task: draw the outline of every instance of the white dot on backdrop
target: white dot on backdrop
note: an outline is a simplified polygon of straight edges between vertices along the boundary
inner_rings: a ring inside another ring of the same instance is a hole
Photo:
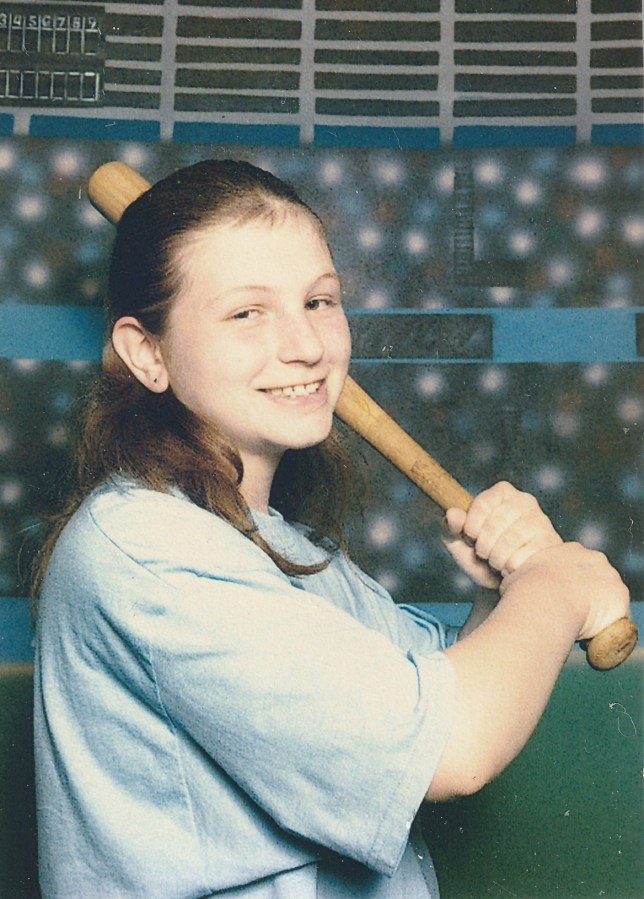
[[[54,155],[53,160],[53,166],[55,173],[62,177],[70,177],[75,175],[80,171],[82,164],[82,158],[80,154],[73,150],[62,150]]]
[[[489,289],[489,296],[496,304],[502,306],[507,305],[512,301],[514,294],[513,289],[508,287],[493,287]]]
[[[405,245],[408,252],[413,255],[419,255],[425,252],[428,244],[426,236],[420,232],[416,231],[408,233],[405,238]]]
[[[92,206],[85,197],[84,200],[79,207],[79,218],[82,224],[90,228],[96,228],[107,224],[106,218]]]
[[[601,185],[606,180],[606,171],[602,162],[594,159],[587,158],[576,161],[570,168],[570,178],[575,182],[586,187],[593,187]]]
[[[382,239],[382,235],[380,231],[374,228],[363,228],[358,235],[358,243],[365,249],[374,249],[380,246]]]
[[[69,441],[69,429],[65,426],[61,424],[58,424],[51,427],[48,432],[47,437],[48,443],[52,446],[58,448],[64,447]]]
[[[4,425],[0,425],[0,453],[4,453],[11,449],[13,443],[13,439],[11,434],[8,428]]]
[[[534,236],[528,232],[518,230],[512,232],[509,238],[508,243],[509,247],[516,255],[523,256],[527,255],[533,251],[536,242]]]
[[[376,581],[386,590],[391,594],[393,594],[398,590],[400,583],[399,577],[396,573],[389,570],[381,570],[376,573]]]
[[[629,243],[638,245],[644,243],[644,219],[640,217],[632,216],[624,219],[622,226],[622,233],[625,240]]]
[[[330,185],[337,184],[343,179],[344,173],[344,167],[339,160],[332,159],[334,160],[326,160],[322,163],[320,171],[321,179],[325,184]]]
[[[445,298],[439,295],[431,293],[424,294],[419,305],[421,308],[429,310],[436,310],[446,308],[446,303]]]
[[[41,197],[29,196],[22,196],[19,200],[16,206],[16,210],[18,217],[25,221],[35,221],[39,219],[44,215],[45,209],[45,204]]]
[[[434,183],[438,190],[445,192],[449,192],[453,190],[454,182],[454,170],[452,166],[444,166],[439,169],[435,178]]]
[[[37,371],[41,368],[42,364],[40,360],[24,358],[26,359],[16,359],[12,360],[12,367],[17,371],[24,373],[32,373]]]
[[[487,393],[495,393],[501,390],[506,386],[507,378],[505,372],[497,367],[486,367],[479,376],[479,385],[482,390]]]
[[[639,398],[635,396],[626,396],[621,399],[617,406],[617,412],[619,417],[626,423],[633,425],[642,419],[644,412],[644,402]]]
[[[573,269],[569,262],[565,260],[553,260],[550,264],[547,269],[550,280],[553,284],[563,284],[569,281],[573,275]]]
[[[475,165],[474,170],[475,180],[482,184],[489,185],[494,185],[499,183],[503,177],[503,168],[499,162],[492,159],[482,160]]]
[[[379,290],[374,290],[366,295],[364,302],[364,307],[370,309],[382,309],[388,307],[390,300],[389,295],[385,291]]]
[[[419,395],[428,398],[434,398],[439,396],[444,392],[445,386],[445,377],[441,372],[429,371],[419,375],[416,382],[416,388]]]
[[[532,205],[538,202],[542,196],[542,188],[537,182],[530,180],[526,180],[519,183],[516,188],[515,193],[517,200],[524,205]]]
[[[145,165],[150,156],[148,150],[139,144],[127,144],[123,149],[121,153],[121,160],[130,166],[136,169]]]
[[[605,548],[607,540],[607,534],[605,526],[597,522],[590,521],[582,525],[578,532],[577,537],[578,542],[589,549],[597,550],[601,550]]]
[[[613,296],[608,299],[609,300],[601,305],[603,305],[608,308],[623,308],[631,305],[630,301],[627,297],[621,296]]]
[[[395,520],[385,515],[375,515],[371,521],[367,532],[368,538],[372,545],[379,547],[385,547],[391,545],[398,537],[398,526]]]
[[[399,163],[392,161],[387,161],[379,164],[376,168],[376,176],[382,183],[391,185],[396,184],[402,181],[404,177],[404,168]]]
[[[581,418],[575,413],[567,411],[562,411],[554,414],[551,419],[553,431],[560,437],[566,438],[574,436],[579,432],[581,425]]]
[[[605,383],[609,377],[609,370],[607,366],[599,363],[586,366],[583,372],[583,378],[586,383],[592,386],[599,386]]]
[[[45,286],[48,282],[51,274],[51,269],[46,263],[40,262],[32,262],[26,266],[23,272],[24,281],[32,287],[37,288]]]
[[[12,506],[18,503],[23,494],[23,486],[18,480],[7,480],[0,484],[0,504],[7,506]]]
[[[563,485],[565,480],[563,472],[558,466],[546,465],[537,470],[535,474],[535,481],[539,488],[546,491],[554,491],[560,489]]]
[[[16,154],[12,148],[6,145],[0,147],[0,171],[8,171],[12,169],[16,160]]]
[[[604,227],[604,219],[602,215],[598,210],[592,209],[583,209],[579,214],[575,222],[575,231],[581,237],[593,237],[601,233]]]

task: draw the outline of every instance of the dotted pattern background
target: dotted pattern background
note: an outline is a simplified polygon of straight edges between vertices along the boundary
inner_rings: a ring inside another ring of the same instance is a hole
[[[638,300],[638,264],[644,242],[644,220],[638,200],[642,161],[637,148],[581,146],[569,149],[412,153],[253,148],[239,153],[229,148],[13,140],[0,142],[0,301],[5,303],[95,306],[100,300],[113,229],[88,204],[83,189],[90,171],[108,159],[124,159],[152,180],[207,155],[241,155],[294,182],[324,220],[345,283],[347,307],[361,310],[517,307],[636,307]],[[503,477],[535,493],[566,537],[606,551],[639,597],[644,566],[641,526],[641,424],[643,400],[641,368],[634,364],[541,365],[383,364],[355,365],[353,375],[473,493]],[[68,452],[74,407],[94,369],[93,363],[0,359],[0,596],[22,595],[16,561],[22,546],[37,534],[37,516],[54,501]],[[355,529],[354,555],[399,598],[411,601],[467,600],[471,590],[443,554],[436,539],[437,510],[373,451],[364,449],[370,484],[367,513]],[[496,282],[485,287],[463,286],[454,275],[454,171],[465,164],[472,173],[475,257],[493,264]],[[520,262],[520,283],[507,284],[506,267],[515,274]]]

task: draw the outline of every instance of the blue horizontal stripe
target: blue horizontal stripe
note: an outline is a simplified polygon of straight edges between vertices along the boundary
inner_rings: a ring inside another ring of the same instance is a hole
[[[149,142],[160,141],[160,124],[156,121],[103,118],[87,118],[80,116],[67,116],[33,115],[30,120],[29,134],[33,137],[90,139],[99,140],[127,140]]]
[[[432,149],[440,146],[440,130],[436,127],[419,128],[405,127],[345,126],[319,125],[314,128],[314,146],[328,148],[343,147],[387,148],[408,149]]]
[[[628,124],[617,124],[593,125],[591,131],[591,143],[598,145],[625,145],[634,144],[639,145],[644,143],[644,124],[638,123],[632,123]]]
[[[348,312],[349,317],[380,316],[413,317],[414,323],[421,315],[474,315],[491,316],[493,321],[493,361],[501,363],[601,362],[630,362],[638,360],[636,345],[636,317],[641,308],[570,308],[563,309],[472,309],[437,311],[408,310],[364,311]],[[0,357],[11,358],[77,360],[98,361],[101,357],[104,328],[103,314],[100,309],[63,306],[41,306],[22,304],[0,304]],[[467,360],[459,359],[412,358],[385,360],[390,364],[413,363],[462,362]]]
[[[0,357],[17,359],[96,360],[101,358],[104,324],[102,310],[67,306],[42,306],[22,304],[0,304]]]
[[[282,146],[298,146],[300,142],[300,129],[296,126],[274,125],[253,125],[189,122],[178,122],[174,125],[173,140],[177,143],[198,143]]]
[[[494,347],[493,356],[495,361],[503,363],[528,362],[548,363],[553,362],[626,362],[637,361],[635,319],[635,309],[587,309],[571,308],[567,309],[509,310],[496,310],[492,313],[494,320],[493,337]]]
[[[454,147],[463,148],[482,148],[562,146],[573,146],[576,141],[576,126],[466,126],[462,125],[454,128],[452,143]]]

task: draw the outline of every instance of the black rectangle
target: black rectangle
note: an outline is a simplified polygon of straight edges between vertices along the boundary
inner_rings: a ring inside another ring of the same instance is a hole
[[[435,42],[440,40],[440,21],[434,21],[366,20],[349,20],[321,19],[316,22],[315,29],[315,39],[322,41],[381,41],[390,44],[397,41]]]
[[[574,94],[576,90],[576,76],[560,74],[537,74],[533,73],[510,75],[489,75],[470,73],[457,73],[455,77],[455,87],[457,91],[482,93],[486,92],[495,93],[568,94]]]
[[[283,91],[296,91],[299,87],[299,73],[295,71],[260,70],[218,69],[214,70],[181,68],[176,73],[175,83],[177,87],[182,88],[189,87],[207,89],[225,89],[242,90],[253,89]]]
[[[439,103],[430,101],[406,101],[391,99],[380,99],[376,100],[357,98],[317,98],[315,106],[316,113],[325,115],[361,117],[416,117],[439,116]]]
[[[151,15],[111,14],[106,17],[106,32],[115,36],[140,37],[154,37],[159,38],[163,36],[164,20],[161,16]]]
[[[302,5],[302,0],[179,0],[179,5],[184,5],[227,8],[236,7],[245,7],[259,9],[269,8],[284,9],[301,9]]]
[[[454,104],[454,117],[460,117],[542,117],[573,116],[576,112],[576,100],[572,98],[568,99],[546,98],[542,99],[517,99],[497,100],[493,99],[471,100],[456,100]]]
[[[177,93],[175,97],[175,110],[181,112],[249,112],[294,114],[299,111],[299,100],[294,97],[283,97],[229,94]]]
[[[636,68],[641,69],[643,61],[643,51],[642,47],[621,47],[616,47],[591,49],[590,60],[591,68]]]
[[[634,90],[644,88],[644,75],[596,75],[591,77],[591,89],[596,90]]]
[[[492,357],[492,319],[490,315],[480,314],[385,313],[352,315],[348,313],[352,341],[352,355],[355,360],[400,360],[487,359]]]
[[[641,12],[642,8],[642,0],[592,0],[591,7],[592,14],[630,13],[633,12]]]
[[[298,66],[301,59],[301,52],[299,48],[293,47],[266,46],[254,47],[228,46],[206,46],[182,43],[176,47],[176,62],[181,63],[200,63],[198,62],[225,64],[282,65]]]
[[[577,63],[577,57],[575,51],[553,51],[541,50],[531,51],[493,50],[455,49],[454,60],[457,65],[468,66],[505,66],[528,67],[575,67]]]
[[[440,11],[440,0],[397,0],[392,5],[392,0],[316,0],[316,9],[320,11],[342,11],[416,13],[435,13]]]
[[[210,16],[182,16],[178,18],[177,31],[177,36],[182,37],[208,39],[249,39],[282,41],[299,40],[301,33],[301,23],[298,21],[274,18],[270,19],[257,17],[228,19]]]
[[[637,313],[635,317],[636,323],[636,351],[639,356],[644,357],[644,313]]]
[[[492,21],[456,21],[455,26],[455,41],[461,43],[529,43],[546,44],[560,42],[573,43],[576,38],[576,26],[574,22],[561,22],[506,20],[496,20]]]
[[[111,90],[105,91],[103,105],[110,106],[137,109],[158,109],[160,105],[160,93],[148,91],[143,92]]]
[[[608,97],[594,97],[591,102],[591,108],[593,113],[642,113],[644,110],[644,99],[640,96],[628,96],[626,97],[614,96]]]
[[[361,66],[437,66],[439,61],[439,53],[435,51],[397,50],[377,49],[369,50],[353,49],[349,50],[332,48],[317,48],[314,57],[316,63],[323,64]]]
[[[499,14],[508,13],[520,15],[574,15],[577,11],[577,0],[456,0],[455,11],[461,14]]]
[[[591,39],[594,41],[616,41],[620,40],[629,41],[642,41],[642,19],[637,20],[613,20],[593,22],[591,26]]]
[[[107,84],[141,85],[150,86],[157,86],[161,84],[161,71],[157,69],[124,68],[107,66],[105,70],[105,80]]]
[[[140,42],[132,43],[111,43],[108,46],[109,61],[144,61],[157,62],[161,60],[161,43],[144,43]]]
[[[327,90],[414,91],[435,91],[438,84],[438,76],[434,74],[424,75],[411,74],[369,73],[333,72],[316,72],[315,77],[315,89]]]

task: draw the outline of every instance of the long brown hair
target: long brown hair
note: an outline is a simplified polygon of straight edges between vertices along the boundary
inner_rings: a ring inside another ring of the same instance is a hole
[[[114,352],[109,335],[106,341],[102,369],[85,402],[80,420],[71,492],[65,507],[50,519],[50,530],[37,560],[33,582],[34,597],[39,592],[53,548],[65,524],[95,487],[120,474],[147,488],[163,493],[177,487],[199,506],[217,514],[262,548],[286,574],[309,574],[324,566],[301,566],[282,556],[262,539],[239,489],[244,469],[238,453],[210,423],[206,424],[176,399],[170,388],[160,395],[147,390]],[[119,317],[134,316],[152,335],[162,336],[181,284],[178,258],[187,238],[200,229],[224,222],[242,223],[260,218],[271,219],[293,207],[307,215],[324,236],[320,221],[289,185],[269,173],[245,162],[207,160],[182,169],[157,183],[127,208],[117,227],[108,280],[107,305],[108,336]],[[323,546],[345,548],[344,524],[353,482],[343,439],[335,428],[320,446],[285,453],[275,475],[270,503],[287,517],[307,524],[313,529],[313,539]]]

